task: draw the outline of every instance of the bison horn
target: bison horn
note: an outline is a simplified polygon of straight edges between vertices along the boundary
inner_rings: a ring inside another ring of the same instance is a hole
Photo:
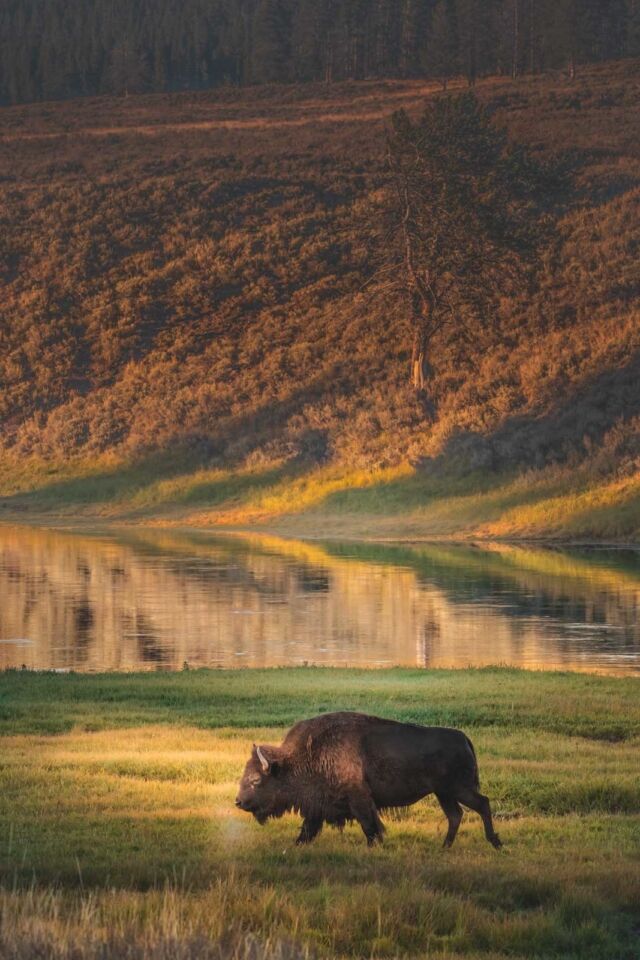
[[[266,772],[269,770],[269,762],[262,751],[260,746],[257,746],[256,750],[257,756],[261,764],[263,771]]]

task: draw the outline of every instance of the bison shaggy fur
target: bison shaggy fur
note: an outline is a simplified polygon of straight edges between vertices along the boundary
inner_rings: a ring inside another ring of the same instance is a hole
[[[240,783],[236,806],[250,813],[261,823],[290,811],[301,814],[303,821],[297,844],[310,843],[326,823],[340,827],[350,820],[359,822],[369,844],[382,840],[384,829],[379,813],[389,809],[409,806],[430,794],[435,794],[448,820],[445,847],[453,843],[463,815],[461,804],[478,813],[482,819],[486,838],[497,849],[502,845],[494,830],[489,799],[479,792],[478,766],[472,742],[461,730],[398,722],[353,712],[338,712],[325,714],[294,724],[280,745],[254,745]]]

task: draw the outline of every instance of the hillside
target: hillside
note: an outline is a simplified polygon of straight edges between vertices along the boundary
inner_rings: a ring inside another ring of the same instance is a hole
[[[562,76],[479,82],[477,92],[514,140],[527,143],[541,156],[562,158],[571,186],[551,210],[556,226],[529,296],[501,303],[500,335],[472,350],[442,350],[434,370],[435,420],[426,418],[409,385],[410,336],[402,313],[384,294],[376,277],[385,189],[384,130],[389,113],[401,106],[415,114],[438,87],[421,80],[366,82],[92,99],[4,108],[0,152],[0,273],[2,288],[0,331],[0,507],[6,516],[47,513],[230,523],[264,522],[311,533],[321,529],[361,535],[522,535],[630,538],[640,533],[640,286],[637,264],[640,235],[640,64],[636,60],[583,68],[573,82]]]

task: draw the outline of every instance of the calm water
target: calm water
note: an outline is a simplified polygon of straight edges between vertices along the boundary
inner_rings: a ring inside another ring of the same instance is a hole
[[[242,537],[146,530],[81,533],[0,525],[0,667],[85,670],[181,669],[183,665],[232,667],[297,664],[458,666],[492,664],[640,674],[640,550],[548,550],[504,546],[481,549],[465,546],[384,546],[367,544],[303,543],[256,536]]]

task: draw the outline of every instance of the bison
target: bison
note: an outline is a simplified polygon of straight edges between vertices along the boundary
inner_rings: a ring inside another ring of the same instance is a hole
[[[430,794],[435,794],[448,820],[448,830],[444,843],[447,848],[454,842],[463,814],[460,803],[477,812],[482,818],[486,838],[497,849],[502,843],[494,830],[489,799],[480,793],[477,761],[472,743],[463,732],[455,729],[397,722],[353,712],[336,712],[301,721],[291,728],[280,746],[266,745],[254,746],[240,783],[236,806],[252,814],[260,824],[291,811],[301,813],[303,821],[297,844],[309,844],[320,832],[325,822],[342,828],[347,821],[355,820],[360,824],[369,845],[381,840],[385,829],[379,817],[382,810],[408,806]]]

